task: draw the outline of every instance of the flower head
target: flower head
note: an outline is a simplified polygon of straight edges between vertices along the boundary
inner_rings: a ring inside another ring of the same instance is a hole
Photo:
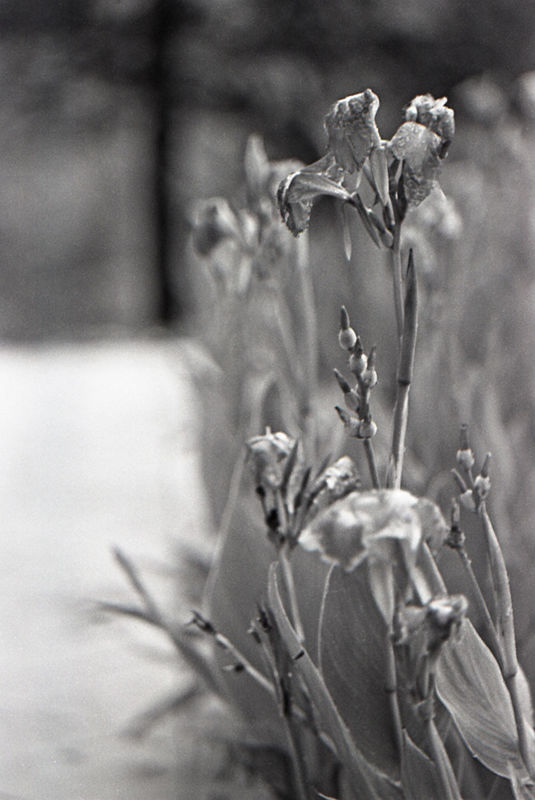
[[[272,433],[268,427],[265,434],[251,438],[247,443],[248,453],[256,486],[261,487],[264,491],[277,489],[281,487],[284,474],[285,465],[296,443],[294,439],[283,432]]]
[[[416,96],[407,107],[405,111],[405,120],[415,122],[423,125],[440,137],[441,141],[441,156],[443,158],[454,136],[455,132],[454,111],[446,105],[448,98],[444,97],[436,100],[429,94]]]
[[[366,559],[374,561],[391,561],[396,559],[399,544],[408,558],[414,562],[422,542],[431,537],[438,538],[440,530],[445,539],[447,527],[438,509],[429,501],[423,502],[405,490],[388,490],[354,491],[329,506],[315,517],[302,533],[299,542],[305,549],[320,552],[323,560],[340,565],[345,571],[352,571]],[[429,507],[433,505],[433,514]]]
[[[379,105],[379,100],[376,94],[369,88],[362,92],[339,100],[332,107],[325,119],[325,125],[329,138],[329,150],[334,156],[338,165],[342,167],[349,174],[361,169],[365,160],[369,156],[373,149],[380,145],[380,136],[375,122],[375,118]]]

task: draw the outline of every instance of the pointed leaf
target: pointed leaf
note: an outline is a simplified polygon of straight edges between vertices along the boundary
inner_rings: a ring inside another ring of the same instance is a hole
[[[231,641],[258,670],[266,672],[261,648],[247,632],[256,613],[257,605],[265,591],[269,566],[275,557],[275,550],[268,540],[263,526],[253,522],[256,505],[252,508],[243,502],[239,503],[209,579],[209,594],[205,601],[206,615],[217,630]],[[245,720],[258,722],[255,728],[262,727],[260,737],[263,742],[276,744],[282,737],[278,710],[271,696],[244,673],[225,672],[222,668],[230,663],[228,655],[217,647],[214,653],[219,665],[218,678],[226,696],[239,711]]]
[[[513,709],[507,688],[495,658],[479,636],[469,620],[465,619],[462,624],[459,638],[445,644],[437,666],[436,685],[438,696],[451,715],[461,735],[472,754],[493,772],[507,778],[510,773],[510,764],[520,767],[520,757]]]
[[[443,791],[435,765],[422,750],[420,750],[404,730],[401,772],[402,784],[405,800],[443,800]]]
[[[268,594],[270,607],[281,636],[291,654],[300,653],[300,657],[295,662],[295,668],[301,676],[308,691],[317,716],[316,722],[320,731],[331,743],[341,762],[352,776],[352,787],[356,796],[362,800],[401,800],[401,794],[398,787],[376,769],[371,766],[357,747],[342,719],[339,711],[328,691],[320,672],[315,666],[307,652],[302,649],[301,644],[290,623],[282,604],[278,583],[277,565],[273,564],[270,570]]]
[[[331,570],[326,590],[322,612],[320,634],[320,667],[329,691],[357,745],[369,761],[390,775],[395,776],[400,772],[389,700],[386,692],[387,658],[386,644],[387,628],[370,590],[366,564],[351,573],[346,573],[334,566]]]

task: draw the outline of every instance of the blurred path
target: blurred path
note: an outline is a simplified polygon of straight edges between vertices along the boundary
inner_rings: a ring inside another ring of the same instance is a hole
[[[202,500],[194,442],[195,400],[177,344],[153,341],[28,348],[0,348],[0,496],[2,515],[0,530],[0,794],[1,800],[166,800],[184,796],[177,792],[177,741],[171,723],[158,726],[144,741],[134,742],[120,735],[131,719],[177,688],[179,679],[171,650],[160,634],[130,620],[101,617],[91,612],[94,600],[132,600],[132,595],[110,553],[110,547],[117,544],[147,570],[156,589],[171,601],[176,542],[182,531],[200,531]],[[156,563],[164,567],[154,578]]]

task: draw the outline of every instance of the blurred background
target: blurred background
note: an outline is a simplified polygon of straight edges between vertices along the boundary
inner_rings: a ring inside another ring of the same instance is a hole
[[[1,496],[4,508],[0,604],[2,646],[0,724],[7,747],[0,756],[0,798],[55,800],[190,796],[181,785],[176,730],[159,728],[143,746],[119,735],[134,717],[175,687],[175,667],[161,642],[146,644],[159,667],[139,656],[129,626],[90,617],[89,603],[124,591],[108,549],[115,543],[130,549],[153,574],[167,603],[173,599],[177,541],[209,529],[197,435],[201,418],[191,373],[191,348],[214,295],[206,292],[207,274],[190,245],[192,207],[201,197],[236,196],[243,181],[243,157],[248,136],[260,132],[269,158],[317,159],[324,151],[323,117],[332,101],[370,86],[381,97],[378,125],[385,138],[396,131],[404,107],[416,93],[447,95],[456,113],[458,133],[441,182],[453,203],[448,220],[429,218],[425,255],[422,373],[431,379],[415,392],[413,413],[430,434],[415,441],[410,485],[440,498],[456,447],[459,421],[471,421],[479,451],[493,450],[500,493],[494,510],[513,574],[521,652],[529,669],[535,645],[526,561],[535,556],[531,521],[535,512],[534,424],[535,264],[535,2],[437,0],[117,0],[1,0],[0,5],[0,355]],[[345,263],[337,218],[328,202],[320,205],[310,235],[316,294],[321,297],[321,366],[333,366],[333,327],[341,301],[353,306],[367,343],[390,298],[373,306],[369,299],[384,287],[384,275],[364,268],[371,247],[356,235],[351,265]]]

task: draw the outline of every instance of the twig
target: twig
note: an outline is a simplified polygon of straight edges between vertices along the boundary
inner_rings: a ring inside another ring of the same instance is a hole
[[[213,637],[217,645],[231,656],[235,663],[235,668],[246,673],[260,686],[271,695],[275,696],[274,688],[272,684],[260,671],[256,669],[236,646],[225,636],[217,631],[210,622],[203,617],[199,612],[193,611],[194,616],[192,622],[202,631]]]

